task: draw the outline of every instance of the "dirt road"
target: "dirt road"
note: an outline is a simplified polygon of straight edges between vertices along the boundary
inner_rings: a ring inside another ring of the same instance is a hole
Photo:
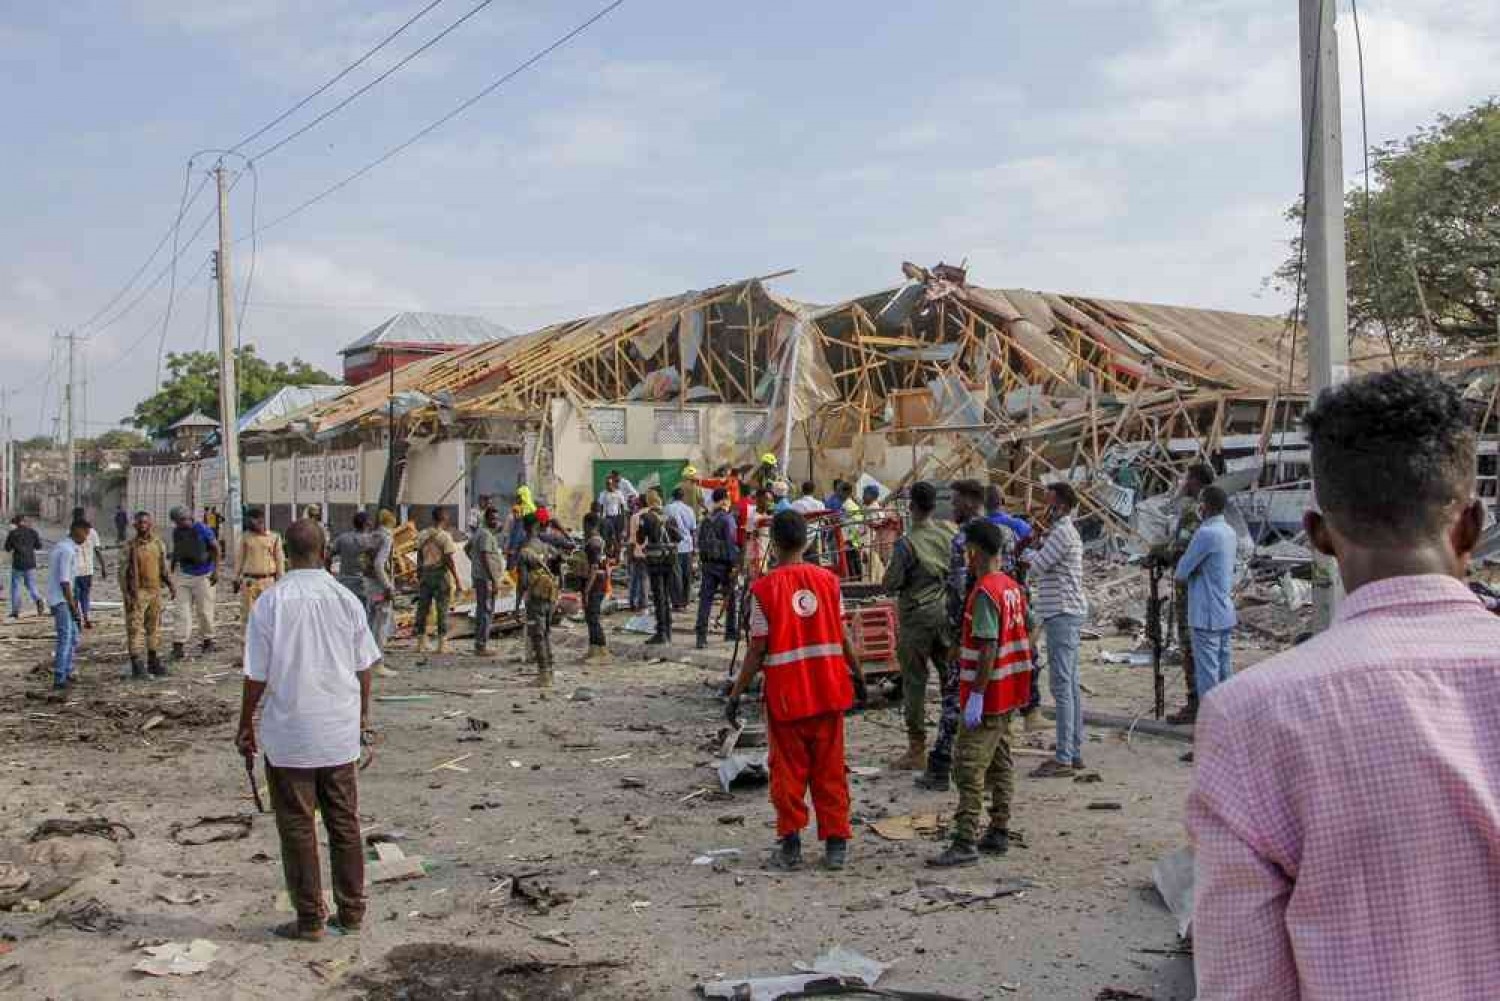
[[[254,813],[243,769],[230,741],[240,685],[232,664],[239,628],[229,622],[217,657],[191,659],[164,682],[126,682],[120,614],[108,611],[84,642],[81,683],[63,704],[44,701],[47,621],[31,618],[0,626],[0,850],[11,859],[44,819],[102,817],[128,825],[134,838],[72,837],[117,855],[35,910],[0,911],[0,931],[17,939],[0,961],[0,993],[17,998],[547,998],[688,998],[695,984],[725,976],[785,974],[837,943],[893,965],[881,985],[948,993],[963,998],[1095,998],[1107,986],[1159,999],[1192,997],[1189,961],[1175,955],[1175,925],[1149,886],[1153,861],[1184,842],[1179,814],[1189,775],[1179,742],[1093,730],[1084,752],[1100,783],[1019,778],[1013,827],[1025,840],[1004,859],[940,875],[922,864],[942,846],[936,833],[896,842],[875,835],[868,822],[899,815],[952,812],[954,796],[917,791],[905,772],[854,776],[856,834],[849,871],[771,875],[761,867],[774,833],[764,787],[721,793],[710,765],[729,650],[651,652],[630,635],[612,631],[615,663],[583,671],[581,623],[556,631],[558,682],[547,694],[531,688],[519,637],[500,641],[498,657],[390,655],[396,676],[377,679],[377,758],[360,780],[365,832],[392,835],[406,855],[424,859],[425,877],[372,886],[370,920],[360,936],[292,946],[270,937],[283,885],[271,816],[255,816],[245,838],[187,846],[195,831],[171,831],[203,817]],[[220,946],[206,972],[158,979],[132,971],[141,941],[201,939]],[[849,720],[850,766],[882,766],[903,742],[898,709],[870,710]],[[1089,643],[1083,678],[1110,712],[1149,704],[1150,670],[1103,666]],[[971,888],[1026,879],[1024,893],[929,911],[913,890],[931,879]],[[1024,770],[1042,759],[1037,747],[1019,762]],[[221,621],[236,618],[226,589]]]

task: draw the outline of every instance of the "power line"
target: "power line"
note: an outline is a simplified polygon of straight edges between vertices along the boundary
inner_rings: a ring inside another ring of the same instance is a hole
[[[81,331],[86,331],[115,306],[131,289],[156,258],[168,241],[179,231],[182,219],[189,208],[195,203],[208,183],[206,175],[189,197],[186,192],[190,177],[192,162],[191,157],[185,169],[184,182],[184,196],[180,201],[178,214],[147,257],[126,282],[103,306],[77,328]]]
[[[626,0],[614,0],[595,14],[512,69],[435,121],[369,163],[260,228],[257,232],[269,229],[286,221],[347,186],[382,165],[459,115],[575,38],[623,4]]]
[[[243,334],[251,291],[254,280],[258,251],[258,236],[256,232],[258,203],[258,174],[254,161],[247,161],[247,167],[251,175],[252,183],[250,232],[251,248],[251,255],[235,330],[236,335],[235,352],[236,358],[240,357],[243,345]],[[243,365],[236,365],[236,373],[235,399],[239,400],[243,375]]]
[[[321,95],[388,45],[425,15],[440,4],[443,0],[432,0],[374,46],[319,87],[266,124],[231,147],[231,151],[238,151],[281,123]]]
[[[492,3],[494,0],[481,0],[478,4],[432,38],[392,66],[310,121],[273,144],[250,157],[251,161],[258,161],[268,156],[312,129],[343,109],[405,66]]]
[[[1357,0],[1350,0],[1356,44],[1360,106],[1361,136],[1363,160],[1363,209],[1368,255],[1366,279],[1380,319],[1383,336],[1393,365],[1399,365],[1399,359],[1392,335],[1390,323],[1381,289],[1378,249],[1372,207],[1370,172],[1370,151],[1362,38]]]

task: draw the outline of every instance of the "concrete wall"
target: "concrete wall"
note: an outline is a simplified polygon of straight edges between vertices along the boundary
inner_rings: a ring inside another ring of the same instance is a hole
[[[765,409],[727,404],[683,405],[652,403],[604,404],[589,411],[624,411],[624,443],[599,443],[576,408],[567,399],[553,399],[550,414],[552,468],[550,482],[538,484],[544,496],[569,526],[580,523],[592,500],[593,466],[595,460],[683,460],[696,466],[704,476],[717,465],[743,461],[768,448],[769,420],[760,421],[760,431],[754,432],[755,417],[765,414]],[[698,440],[667,443],[659,441],[657,412],[674,413],[680,410],[698,415]]]

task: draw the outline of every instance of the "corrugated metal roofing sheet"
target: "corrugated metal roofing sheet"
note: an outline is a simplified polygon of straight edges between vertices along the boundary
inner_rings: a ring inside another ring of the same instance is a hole
[[[513,336],[513,331],[483,318],[474,316],[420,312],[403,312],[392,317],[341,350],[343,355],[385,344],[416,345],[442,345],[455,346],[477,344],[505,339]]]

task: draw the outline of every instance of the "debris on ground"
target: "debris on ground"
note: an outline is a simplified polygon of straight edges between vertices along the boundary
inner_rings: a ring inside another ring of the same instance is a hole
[[[219,725],[234,719],[235,706],[219,697],[193,689],[121,693],[114,689],[90,690],[70,693],[66,702],[47,702],[46,711],[35,711],[27,704],[36,700],[40,693],[25,690],[0,700],[0,718],[14,719],[17,726],[0,729],[0,739],[23,743],[86,743],[106,750],[145,743],[158,748],[185,747],[188,741],[172,736],[175,732]]]
[[[108,933],[116,931],[124,926],[125,920],[96,898],[91,897],[73,903],[61,909],[48,920],[48,924],[66,924],[79,931],[90,933]]]
[[[34,829],[28,837],[28,841],[35,842],[46,838],[63,836],[92,835],[118,842],[121,838],[118,832],[123,831],[126,838],[135,839],[134,833],[128,825],[101,817],[77,819],[46,819]]]
[[[558,963],[516,957],[493,951],[436,943],[417,943],[398,946],[387,953],[380,973],[363,973],[350,981],[367,1001],[448,1001],[453,998],[467,998],[473,1001],[560,1001],[590,997],[622,997],[613,987],[611,971],[623,965],[612,961],[567,962]]]
[[[0,886],[0,908],[12,908],[28,902],[47,901],[59,895],[85,877],[120,864],[124,856],[119,845],[102,838],[89,835],[73,836],[56,835],[18,844],[0,842],[0,856],[10,863],[5,882],[14,886]]]
[[[915,914],[925,914],[954,907],[971,905],[1018,894],[1029,888],[1031,884],[1027,880],[1012,879],[984,885],[964,886],[918,880],[914,889],[900,897],[899,906]]]
[[[887,840],[896,841],[911,841],[920,835],[934,834],[946,828],[949,819],[946,815],[935,813],[924,813],[889,817],[871,822],[869,826],[874,833]]]
[[[519,901],[529,906],[538,914],[546,914],[572,899],[542,879],[542,873],[492,876],[495,880],[489,891],[493,906],[503,907],[514,901]]]
[[[1183,847],[1159,859],[1153,867],[1153,883],[1166,906],[1176,920],[1179,937],[1185,939],[1190,938],[1195,899],[1194,895],[1195,863],[1194,853],[1192,847]]]
[[[710,866],[719,864],[729,859],[739,857],[742,853],[740,848],[723,848],[710,850],[693,858],[691,864],[695,866]]]
[[[738,979],[723,979],[697,986],[700,996],[707,998],[721,998],[733,1001],[774,1001],[778,999],[864,993],[860,988],[872,988],[891,966],[840,946],[836,946],[810,963],[798,962],[792,965],[802,973],[792,975],[779,975]],[[943,999],[945,995],[923,993],[912,997]],[[879,992],[880,996],[906,997],[900,992],[889,994]]]
[[[737,751],[712,763],[717,772],[721,788],[725,792],[729,792],[735,783],[754,785],[764,784],[769,781],[768,758],[768,750]]]
[[[367,866],[367,878],[370,883],[381,883],[396,882],[424,878],[427,874],[422,858],[413,856],[408,857],[398,845],[387,841],[375,842],[373,846],[377,859]]]
[[[137,962],[131,969],[154,976],[175,976],[194,975],[206,971],[220,948],[212,941],[204,939],[194,939],[190,943],[170,942],[160,945],[143,947],[148,957]]]
[[[210,816],[202,817],[190,823],[174,823],[169,830],[170,839],[181,845],[200,845],[225,841],[248,839],[253,824],[254,814],[238,814],[236,815]]]

